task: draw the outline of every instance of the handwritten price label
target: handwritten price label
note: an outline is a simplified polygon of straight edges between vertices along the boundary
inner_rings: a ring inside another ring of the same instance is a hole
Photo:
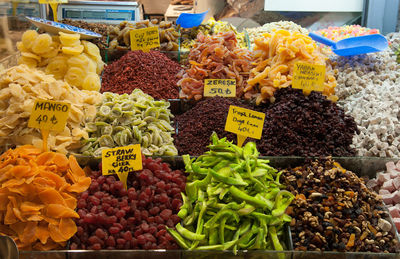
[[[243,143],[247,137],[256,139],[260,139],[262,135],[262,131],[264,123],[265,118],[265,114],[263,113],[231,105],[229,108],[229,110],[225,126],[225,131],[231,132],[237,134],[238,138],[238,146],[242,146]]]
[[[224,97],[236,97],[236,80],[234,79],[205,79],[204,84],[204,96],[207,97],[221,96]]]
[[[69,115],[70,107],[70,103],[52,101],[46,100],[36,100],[30,117],[28,123],[28,127],[41,129],[42,130],[48,130],[53,131],[60,132],[64,131],[66,124],[67,119]]]
[[[141,148],[139,143],[134,145],[102,150],[102,174],[105,175],[117,174],[119,178],[124,184],[126,188],[127,175],[131,172],[137,171],[142,169],[142,161]]]
[[[159,36],[158,27],[154,26],[155,27],[151,27],[140,29],[135,29],[130,31],[130,36],[131,50],[138,50],[149,51],[150,49],[160,47],[160,41]]]
[[[316,65],[303,62],[296,62],[295,65],[293,75],[293,80],[292,87],[298,89],[302,89],[305,93],[309,93],[312,91],[318,91],[322,92],[324,84],[325,78],[326,67],[323,65]]]
[[[68,0],[39,0],[39,4],[46,4],[57,3],[61,4],[62,3],[68,3]]]

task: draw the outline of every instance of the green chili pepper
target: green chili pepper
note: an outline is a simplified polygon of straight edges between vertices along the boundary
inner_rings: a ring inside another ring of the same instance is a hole
[[[231,186],[229,189],[229,190],[233,197],[242,201],[245,201],[256,206],[257,207],[265,208],[268,207],[268,204],[264,201],[251,196],[237,188],[235,186]]]
[[[199,234],[197,234],[183,227],[182,227],[180,223],[179,222],[176,226],[176,230],[185,238],[194,241],[200,241],[204,239],[205,237],[205,235]]]
[[[192,164],[191,167],[193,171],[194,172],[202,175],[206,175],[208,174],[208,170],[205,168],[201,168],[196,162]]]
[[[176,240],[180,247],[184,248],[185,249],[189,249],[189,245],[187,244],[185,240],[178,232],[174,230],[169,228],[170,227],[166,227],[167,230],[170,235]]]
[[[275,216],[279,216],[283,215],[286,209],[291,203],[294,198],[294,196],[291,192],[284,190],[282,190],[276,195],[275,200],[274,208],[272,211],[272,215]]]
[[[224,176],[223,172],[224,172],[227,170],[231,170],[230,167],[225,167],[216,172],[210,168],[209,171],[214,178],[224,183],[230,185],[245,186],[249,185],[246,182],[238,180],[238,179],[230,177]]]
[[[236,222],[239,222],[239,215],[234,211],[230,209],[223,209],[221,210],[209,220],[205,223],[204,227],[208,228],[212,228],[212,227],[216,222],[218,220],[223,216],[227,215],[228,216],[233,217]]]
[[[282,245],[281,245],[276,232],[276,228],[273,226],[271,227],[270,227],[269,231],[269,235],[273,244],[274,248],[279,251],[283,251],[283,249]]]

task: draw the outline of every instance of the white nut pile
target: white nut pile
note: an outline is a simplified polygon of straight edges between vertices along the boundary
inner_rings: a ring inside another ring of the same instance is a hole
[[[350,57],[340,57],[334,58],[338,70],[337,79],[338,84],[336,89],[336,93],[339,98],[339,105],[343,107],[347,113],[353,116],[360,130],[360,134],[354,136],[352,147],[356,149],[358,156],[398,157],[400,153],[400,89],[398,86],[400,83],[400,66],[396,61],[396,57],[392,49],[388,49],[383,52],[373,54]],[[400,42],[400,38],[392,37],[396,45]]]

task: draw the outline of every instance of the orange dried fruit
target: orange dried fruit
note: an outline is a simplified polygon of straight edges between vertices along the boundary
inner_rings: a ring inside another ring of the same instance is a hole
[[[19,249],[28,250],[32,249],[41,250],[57,249],[65,247],[66,243],[76,232],[77,228],[73,218],[80,218],[75,211],[77,204],[76,194],[87,190],[90,184],[90,178],[86,176],[85,172],[79,165],[74,157],[67,158],[65,155],[51,152],[44,152],[32,146],[23,146],[15,149],[11,149],[0,155],[0,234],[12,237],[16,243]]]
[[[46,215],[53,218],[61,218],[68,217],[79,218],[79,215],[73,210],[67,207],[60,204],[49,204],[46,208]]]

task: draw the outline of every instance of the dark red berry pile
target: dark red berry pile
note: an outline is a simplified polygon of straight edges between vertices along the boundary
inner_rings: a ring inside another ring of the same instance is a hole
[[[182,204],[181,193],[185,188],[186,176],[179,170],[172,171],[167,163],[162,163],[161,159],[143,158],[143,170],[128,175],[128,190],[124,189],[122,182],[116,180],[116,176],[102,176],[100,171],[91,173],[92,183],[88,190],[80,195],[77,206],[80,219],[76,220],[78,229],[71,241],[70,249],[91,249],[95,250],[104,249],[178,249],[179,247],[171,236],[166,232],[166,226],[173,228],[181,219],[176,215]]]

